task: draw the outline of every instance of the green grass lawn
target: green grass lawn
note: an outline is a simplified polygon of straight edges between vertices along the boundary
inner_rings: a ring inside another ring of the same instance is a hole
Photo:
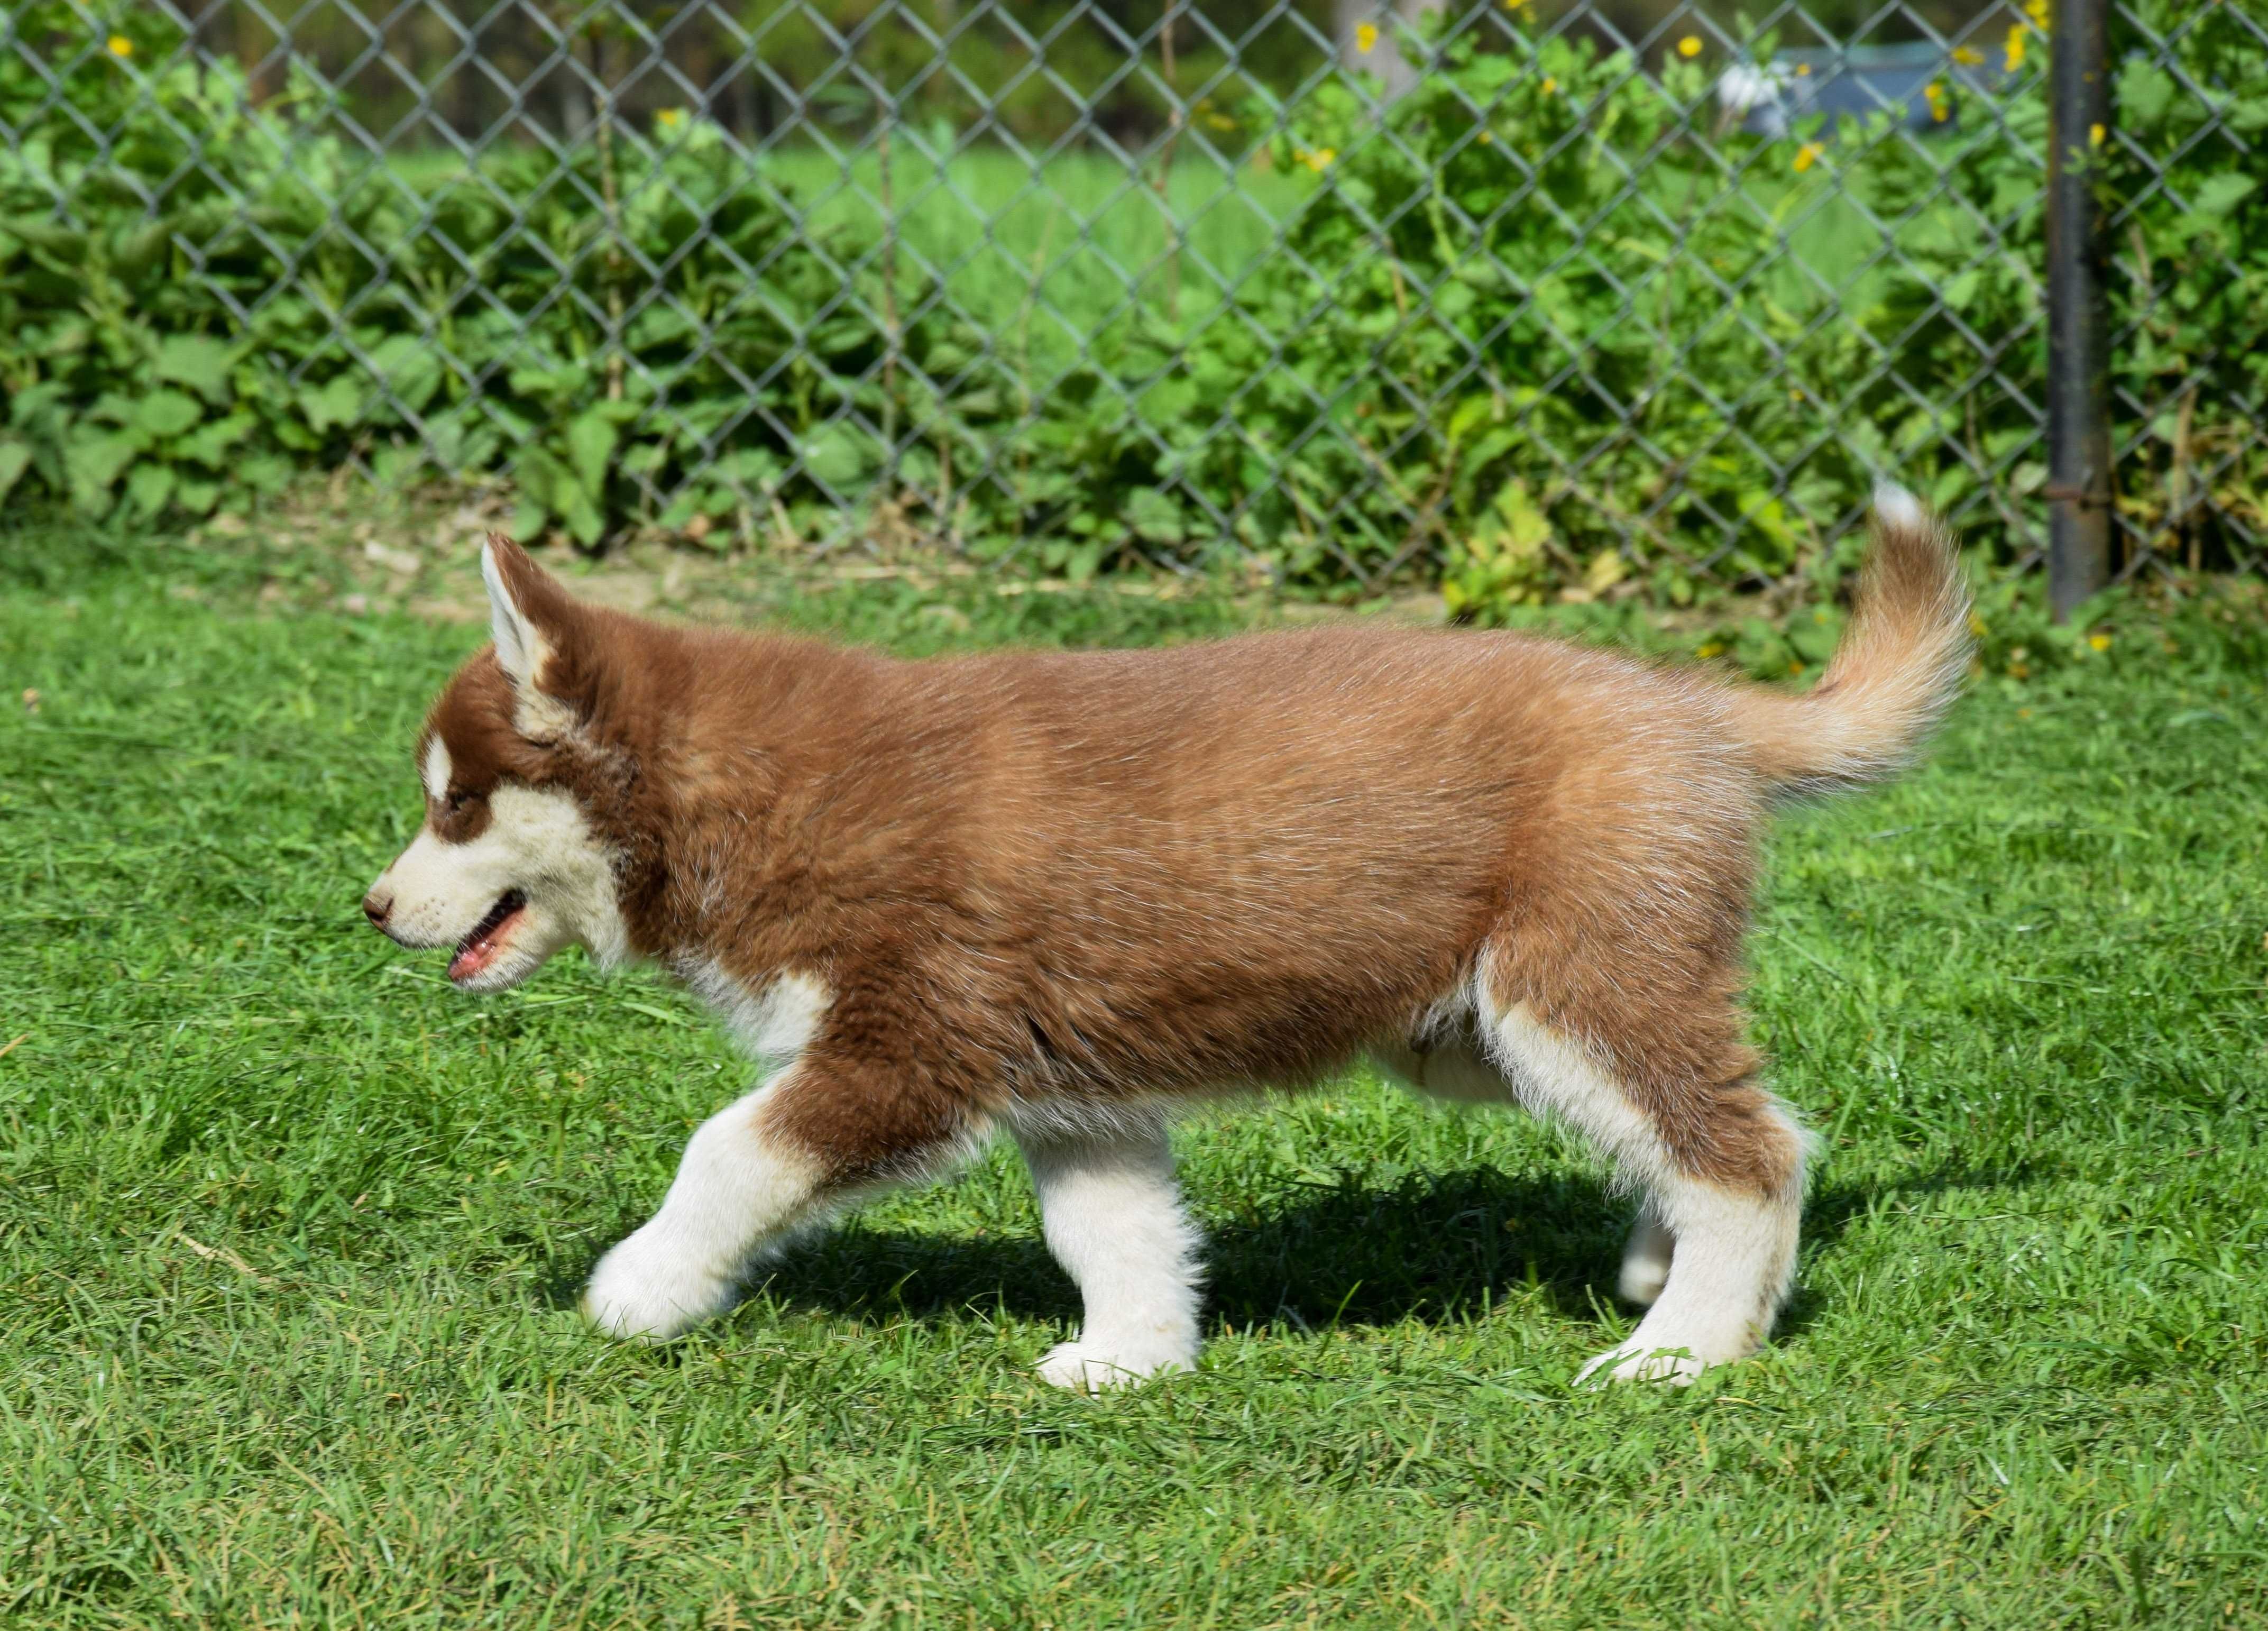
[[[909,262],[940,274],[948,297],[984,332],[1006,337],[1015,351],[1066,364],[1142,313],[1161,317],[1170,306],[1185,324],[1195,325],[1219,306],[1270,251],[1283,224],[1314,188],[1314,177],[1186,158],[1174,166],[1162,197],[1154,180],[1101,154],[1072,150],[1031,166],[1003,151],[965,151],[945,166],[908,156],[892,162],[890,189]],[[811,148],[784,147],[767,160],[768,179],[807,207],[814,225],[847,227],[859,244],[880,236],[880,166],[871,152],[846,163]]]
[[[942,165],[908,156],[893,161],[891,192],[904,248],[942,278],[946,293],[985,332],[1014,338],[1014,349],[1064,363],[1121,328],[1136,311],[1160,319],[1170,307],[1186,331],[1195,331],[1274,249],[1278,232],[1324,182],[1314,175],[1197,157],[1178,160],[1161,196],[1154,177],[1097,153],[1071,150],[1033,166],[1003,151],[976,147]],[[1786,232],[1790,255],[1767,278],[1767,292],[1784,306],[1806,310],[1829,288],[1857,314],[1884,287],[1886,273],[1864,264],[1880,254],[1884,236],[1844,190],[1867,197],[1869,180],[1863,160],[1839,180],[1818,172],[1806,177],[1759,162],[1734,181],[1695,191],[1688,180],[1657,170],[1640,171],[1638,191],[1602,231],[1643,232],[1702,210],[1724,211],[1758,233]],[[811,148],[784,146],[765,159],[767,178],[805,207],[814,226],[843,226],[863,245],[882,232],[880,163],[871,151],[845,161]]]
[[[1272,247],[1283,223],[1316,188],[1314,176],[1184,155],[1171,168],[1161,196],[1155,173],[1079,147],[1027,160],[998,147],[976,145],[939,164],[902,146],[890,166],[889,196],[906,272],[936,276],[953,304],[1013,351],[1063,365],[1128,330],[1136,314],[1161,319],[1169,307],[1191,324],[1212,312]],[[839,253],[864,254],[882,237],[884,186],[876,152],[789,143],[768,151],[756,164],[761,181],[789,200],[815,235],[839,229],[844,236],[828,240]],[[455,155],[412,151],[389,161],[411,185],[429,188],[463,171]]]
[[[2119,627],[2108,652],[2040,679],[1981,685],[1926,769],[1890,792],[1791,816],[1776,837],[1755,945],[1756,1028],[1779,1085],[1823,1135],[1797,1303],[1771,1350],[1690,1391],[1572,1391],[1576,1366],[1628,1327],[1608,1295],[1626,1211],[1588,1158],[1528,1122],[1431,1108],[1359,1077],[1310,1099],[1193,1120],[1178,1134],[1192,1202],[1213,1231],[1209,1354],[1198,1374],[1098,1401],[1048,1391],[1027,1369],[1075,1315],[1012,1158],[871,1207],[793,1258],[733,1317],[659,1351],[597,1341],[569,1308],[593,1257],[653,1207],[693,1123],[740,1091],[749,1070],[686,1000],[647,976],[602,982],[573,954],[518,993],[472,1001],[360,923],[356,901],[419,813],[409,746],[430,690],[479,638],[474,628],[261,608],[246,570],[148,548],[92,572],[17,536],[1,548],[0,695],[0,1621],[44,1626],[1621,1626],[2259,1625],[2268,1554],[2268,1147],[2265,1143],[2268,696],[2257,653],[2208,617]],[[1164,638],[1224,626],[1225,604],[963,591],[947,616],[910,589],[870,587],[775,601],[777,616],[897,644]]]
[[[997,146],[970,145],[941,163],[901,147],[885,189],[879,157],[872,149],[830,151],[814,144],[786,143],[765,153],[756,167],[763,183],[789,199],[815,234],[839,229],[838,250],[865,252],[882,238],[885,193],[892,203],[905,269],[935,277],[950,303],[1013,354],[1061,367],[1123,342],[1142,320],[1159,331],[1197,332],[1275,248],[1279,233],[1326,181],[1307,172],[1184,149],[1158,188],[1158,171],[1077,146],[1027,160]],[[1788,309],[1808,310],[1827,289],[1856,314],[1879,295],[1887,275],[1876,265],[1884,236],[1848,195],[1868,198],[1869,174],[1862,159],[1836,174],[1821,166],[1804,176],[1758,160],[1733,180],[1695,189],[1690,179],[1662,168],[1640,169],[1637,191],[1599,231],[1646,235],[1700,211],[1724,211],[1760,234],[1786,232],[1790,254],[1766,278],[1763,292]],[[453,155],[411,151],[390,161],[405,180],[429,188],[462,168]]]

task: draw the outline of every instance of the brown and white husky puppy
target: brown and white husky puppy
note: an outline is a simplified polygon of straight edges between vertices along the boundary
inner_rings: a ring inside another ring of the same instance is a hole
[[[578,603],[507,540],[484,546],[493,638],[441,692],[415,749],[426,801],[423,830],[367,893],[368,919],[405,947],[454,948],[448,975],[464,991],[507,989],[571,943],[608,964],[652,960],[703,996],[765,1066],[760,1085],[698,1129],[659,1212],[598,1263],[584,1307],[607,1332],[660,1340],[725,1310],[767,1247],[874,1186],[935,1175],[1002,1130],[1017,1139],[1035,1180],[1048,1244],[1084,1295],[1084,1327],[1039,1366],[1049,1382],[1092,1389],[1190,1367],[1198,1351],[1199,1240],[1177,1197],[1166,1129],[1174,1105],[1202,1095],[1317,1083],[1366,1053],[1422,1091],[1555,1115],[1591,1138],[1643,1197],[1619,1288],[1651,1311],[1582,1373],[1682,1380],[1756,1347],[1791,1286],[1807,1137],[1759,1080],[1738,1003],[1758,835],[1776,799],[1880,779],[1903,765],[1956,692],[1969,656],[1968,606],[1950,539],[1903,490],[1877,493],[1875,550],[1845,640],[1816,689],[1802,697],[1516,634],[1340,627],[1155,650],[901,661],[801,639],[666,626]]]

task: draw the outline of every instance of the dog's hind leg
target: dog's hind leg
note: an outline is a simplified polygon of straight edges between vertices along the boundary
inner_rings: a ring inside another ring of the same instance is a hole
[[[1737,1020],[1718,1015],[1697,1028],[1703,1035],[1662,1041],[1643,1065],[1641,1037],[1553,1023],[1527,1003],[1490,1004],[1484,994],[1484,1034],[1525,1102],[1574,1125],[1599,1144],[1644,1191],[1644,1210],[1624,1267],[1624,1294],[1653,1306],[1627,1341],[1584,1367],[1585,1378],[1604,1367],[1616,1379],[1688,1381],[1705,1368],[1749,1354],[1766,1335],[1793,1280],[1802,1189],[1804,1137],[1786,1107],[1749,1079],[1753,1062],[1736,1042]]]
[[[1522,1101],[1517,1080],[1481,1054],[1469,1031],[1422,1050],[1406,1044],[1373,1049],[1372,1060],[1381,1070],[1413,1092],[1458,1104],[1513,1104]],[[1668,1275],[1675,1239],[1651,1202],[1642,1204],[1626,1243],[1616,1289],[1624,1299],[1645,1307],[1656,1301]]]
[[[1037,1369],[1043,1380],[1087,1392],[1132,1384],[1160,1372],[1191,1369],[1197,1353],[1198,1234],[1184,1215],[1174,1176],[1173,1159],[1162,1118],[1152,1111],[1131,1111],[1083,1125],[1056,1125],[1034,1118],[1016,1131],[1038,1195],[1047,1244],[1083,1295],[1085,1316],[1079,1336],[1045,1354]]]
[[[799,1229],[863,1190],[934,1172],[974,1142],[969,1127],[939,1097],[895,1073],[808,1055],[703,1123],[688,1141],[674,1180],[655,1215],[600,1258],[582,1300],[585,1315],[609,1334],[662,1341],[733,1306],[749,1266]]]

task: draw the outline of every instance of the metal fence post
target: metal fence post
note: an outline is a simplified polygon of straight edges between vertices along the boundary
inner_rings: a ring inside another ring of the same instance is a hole
[[[2050,448],[2050,601],[2055,620],[2065,621],[2073,608],[2108,584],[2110,573],[2112,469],[2107,373],[2107,328],[2098,201],[2099,159],[2109,134],[2110,104],[2107,63],[2107,0],[2055,0],[2051,48],[2051,113],[2047,255],[2049,324],[2048,432]]]

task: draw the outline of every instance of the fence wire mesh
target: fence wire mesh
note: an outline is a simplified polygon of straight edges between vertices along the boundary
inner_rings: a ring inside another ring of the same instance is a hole
[[[598,544],[628,528],[821,550],[909,540],[1079,575],[1137,558],[1184,569],[1233,557],[1320,588],[1447,576],[1454,599],[1498,601],[1795,585],[1836,567],[1876,474],[1919,485],[2004,563],[2028,565],[2043,539],[2045,4],[1819,12],[1785,4],[1739,26],[1691,5],[1126,0],[217,1],[130,7],[35,0],[0,24],[0,292],[14,336],[0,480],[98,510],[203,513],[313,465],[360,462],[385,481],[509,475],[520,528]],[[2123,569],[2164,562],[2257,569],[2268,543],[2268,199],[2267,27],[2243,6],[2135,0],[2116,7],[2117,117],[2105,145]]]

